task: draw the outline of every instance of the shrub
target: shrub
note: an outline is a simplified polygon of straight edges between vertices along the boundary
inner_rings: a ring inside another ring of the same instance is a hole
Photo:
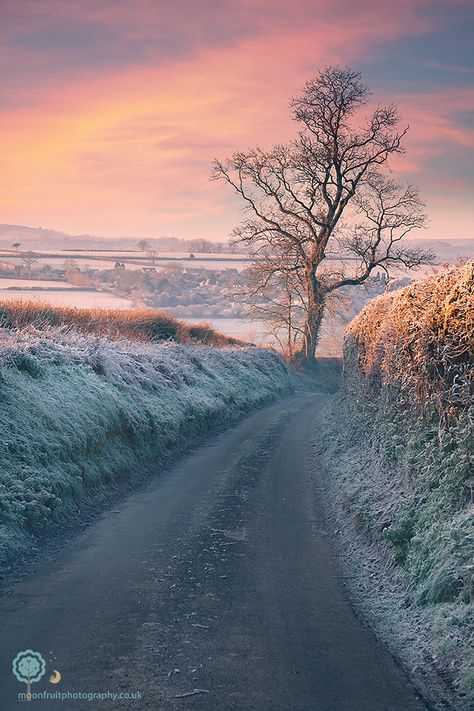
[[[214,330],[207,324],[193,325],[177,320],[165,312],[154,310],[110,310],[98,308],[86,309],[70,307],[59,307],[43,303],[23,301],[0,302],[0,327],[16,329],[31,325],[39,329],[51,327],[73,328],[78,331],[106,337],[114,340],[125,338],[132,340],[154,342],[169,341],[217,346],[244,344],[236,339],[222,335]]]

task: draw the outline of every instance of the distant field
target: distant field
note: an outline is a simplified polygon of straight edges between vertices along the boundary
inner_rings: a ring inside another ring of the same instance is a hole
[[[92,268],[103,270],[114,268],[115,261],[119,260],[125,263],[127,269],[135,270],[152,265],[152,259],[142,251],[110,250],[37,250],[38,255],[37,264],[43,266],[47,264],[60,268],[66,260],[74,260],[80,268],[86,265]],[[195,258],[190,258],[190,252],[170,252],[157,252],[154,266],[158,268],[168,265],[179,264],[184,266],[211,270],[232,268],[242,270],[249,264],[249,260],[243,255],[230,255],[218,253],[194,253]],[[14,250],[5,250],[0,248],[0,259],[15,264],[22,264],[21,252],[17,254]]]
[[[82,250],[45,250],[53,254],[64,255],[64,258],[70,258],[71,254],[83,256],[114,257],[120,257],[132,259],[147,259],[146,252],[138,250]],[[229,254],[218,252],[193,252],[196,259],[231,260],[249,260],[245,254]],[[177,259],[188,258],[191,252],[178,252],[157,250],[157,256],[161,258]],[[40,253],[45,253],[42,249]]]
[[[6,278],[0,277],[0,290],[16,288],[22,289],[31,288],[50,288],[53,286],[56,288],[62,288],[73,289],[77,288],[65,281],[56,280],[52,281],[51,280],[31,279]]]
[[[99,292],[89,291],[78,288],[71,287],[67,290],[59,291],[45,289],[35,290],[31,289],[19,290],[15,289],[9,290],[0,288],[0,302],[22,301],[24,302],[45,303],[55,306],[59,306],[85,308],[98,308],[128,310],[134,306],[131,300],[106,292]]]
[[[140,270],[144,267],[153,266],[158,269],[180,264],[182,267],[215,270],[236,269],[240,271],[248,267],[251,261],[246,255],[241,254],[203,253],[193,253],[195,258],[190,258],[190,252],[157,251],[154,264],[149,256],[144,252],[137,250],[110,250],[102,249],[80,250],[58,250],[38,249],[34,250],[38,254],[36,265],[41,266],[48,264],[56,268],[61,268],[66,260],[74,260],[81,269],[87,266],[93,269],[106,270],[113,269],[116,261],[122,261],[128,270]],[[21,265],[23,261],[21,252],[0,247],[0,260],[16,265]],[[333,258],[329,255],[326,259],[326,264],[342,261]],[[404,273],[402,269],[395,269],[394,274],[397,279]],[[418,277],[424,275],[431,266],[417,272]],[[466,246],[466,254],[470,253],[470,249]],[[444,261],[442,255],[439,261]]]
[[[37,248],[35,251],[42,255],[49,254],[67,259],[72,255],[109,258],[122,257],[132,259],[136,258],[141,259],[146,259],[146,253],[140,250],[100,249],[49,249]],[[232,254],[217,252],[192,252],[197,259],[239,260],[248,260],[247,255],[238,253]],[[157,256],[174,259],[188,258],[190,253],[189,251],[178,252],[157,250]],[[0,246],[0,253],[14,256],[21,253],[21,250],[18,251]]]
[[[247,320],[236,318],[210,317],[192,318],[185,318],[186,322],[195,324],[202,323],[203,320],[210,324],[213,329],[227,336],[245,340],[254,343],[259,346],[268,343],[275,343],[273,338],[265,334],[265,326],[263,322],[251,322]]]
[[[82,269],[89,267],[93,269],[104,270],[109,270],[114,268],[115,260],[102,259],[87,257],[74,258],[70,256],[52,257],[38,257],[33,267],[37,266],[42,267],[48,265],[61,270],[66,260],[72,260]],[[144,262],[136,264],[130,261],[126,261],[126,269],[133,270],[139,270],[146,266],[150,266],[149,262]],[[23,263],[21,256],[15,257],[10,256],[1,258],[3,262],[8,262],[14,265],[22,265]],[[158,263],[154,266],[158,267]]]

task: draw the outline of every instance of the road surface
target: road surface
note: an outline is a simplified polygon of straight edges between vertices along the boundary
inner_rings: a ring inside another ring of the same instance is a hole
[[[287,399],[255,413],[158,476],[140,492],[131,495],[72,540],[0,600],[0,707],[6,711],[24,707],[43,710],[182,709],[217,711],[421,711],[425,708],[392,658],[355,615],[347,599],[315,490],[311,442],[314,418],[323,396],[313,394]],[[70,698],[18,701],[18,693],[27,690],[11,673],[11,659],[27,648],[41,653],[46,662],[46,675],[31,687],[33,693],[64,694]],[[108,698],[74,700],[73,694],[105,694]],[[58,684],[48,681],[55,669],[62,675]]]

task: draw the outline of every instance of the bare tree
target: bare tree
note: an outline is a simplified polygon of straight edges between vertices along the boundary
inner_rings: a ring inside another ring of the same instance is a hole
[[[253,320],[262,320],[265,324],[267,334],[271,334],[279,344],[282,350],[289,359],[293,358],[298,342],[304,337],[305,309],[305,303],[302,297],[304,286],[301,282],[302,271],[287,269],[277,264],[277,258],[269,254],[265,260],[261,255],[244,274],[245,282],[237,287],[233,296],[243,297],[246,301],[250,298],[250,304],[247,315]],[[266,278],[271,271],[271,278]]]
[[[156,260],[157,256],[157,251],[151,248],[147,251],[147,256],[150,260],[153,265],[155,265]]]
[[[296,139],[285,145],[277,145],[268,151],[259,148],[235,154],[225,162],[214,161],[212,178],[227,181],[243,201],[246,217],[233,233],[235,241],[245,245],[254,261],[250,282],[250,294],[261,299],[278,284],[283,284],[303,318],[297,359],[306,363],[313,361],[323,316],[330,295],[343,286],[364,283],[376,268],[387,271],[396,264],[412,269],[432,260],[433,255],[420,249],[408,249],[400,245],[400,240],[412,229],[423,226],[426,220],[421,199],[413,186],[401,187],[388,177],[383,169],[389,157],[403,152],[402,140],[408,129],[399,127],[398,109],[395,105],[377,106],[366,120],[355,126],[357,115],[369,101],[370,93],[358,73],[347,68],[327,67],[305,85],[302,95],[291,102],[295,120],[302,126]]]
[[[144,239],[142,239],[138,241],[137,245],[139,249],[143,252],[144,252],[148,251],[152,249],[152,246],[150,242]]]
[[[33,264],[37,263],[38,259],[36,253],[32,251],[28,251],[22,255],[22,260],[24,264],[28,271],[29,273],[31,270],[31,268]]]

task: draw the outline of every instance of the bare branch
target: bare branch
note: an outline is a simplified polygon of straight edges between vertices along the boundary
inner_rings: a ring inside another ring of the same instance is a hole
[[[260,148],[236,153],[226,162],[214,161],[212,179],[225,181],[242,199],[246,219],[232,232],[235,242],[244,244],[255,263],[249,273],[248,293],[254,301],[256,312],[289,328],[288,342],[294,338],[294,333],[303,334],[302,348],[308,357],[313,358],[327,296],[344,286],[364,283],[377,268],[387,272],[397,265],[412,269],[432,261],[433,255],[421,249],[404,247],[401,242],[408,233],[425,225],[424,207],[416,189],[410,185],[402,187],[382,173],[390,156],[403,153],[402,143],[408,129],[401,127],[396,105],[377,106],[365,120],[360,114],[369,101],[370,93],[358,73],[346,67],[326,67],[305,85],[301,95],[291,101],[294,118],[301,128],[296,138],[288,144],[280,144],[267,151]],[[328,266],[328,254],[332,260]]]

